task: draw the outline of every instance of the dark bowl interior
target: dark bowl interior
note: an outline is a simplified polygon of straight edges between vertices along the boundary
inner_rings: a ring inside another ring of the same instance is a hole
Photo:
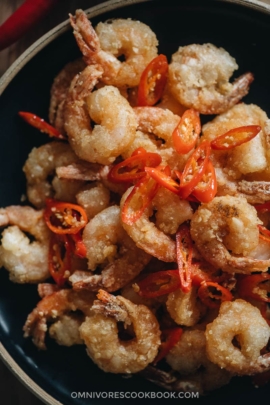
[[[212,1],[179,1],[177,6],[174,1],[166,0],[134,4],[111,11],[92,19],[92,23],[118,17],[138,19],[149,25],[157,35],[159,42],[159,51],[169,57],[181,45],[210,42],[225,49],[236,58],[239,68],[237,76],[247,71],[252,71],[256,77],[249,94],[244,100],[248,103],[254,103],[270,114],[269,96],[270,92],[269,61],[270,15],[245,7],[226,2]],[[8,352],[26,374],[54,398],[66,405],[81,405],[98,403],[103,400],[84,398],[71,398],[71,392],[118,392],[122,391],[145,392],[164,391],[137,375],[125,380],[119,375],[105,374],[94,365],[86,354],[84,347],[63,348],[49,340],[47,352],[38,351],[29,339],[23,339],[22,327],[28,314],[35,306],[38,300],[36,285],[17,285],[10,282],[6,270],[0,269],[0,333],[1,341]],[[48,142],[48,138],[31,128],[18,117],[18,110],[31,111],[46,119],[48,114],[49,90],[54,77],[66,63],[81,56],[70,29],[45,47],[25,65],[7,87],[0,100],[0,123],[2,143],[0,150],[0,207],[20,203],[21,196],[25,191],[25,179],[22,171],[22,167],[32,147]],[[258,402],[266,398],[270,393],[270,385],[257,389],[253,388],[249,378],[236,378],[227,386],[199,399],[199,403],[239,403],[248,399]],[[160,399],[159,403],[165,403],[169,399]],[[115,403],[120,401],[110,400]]]

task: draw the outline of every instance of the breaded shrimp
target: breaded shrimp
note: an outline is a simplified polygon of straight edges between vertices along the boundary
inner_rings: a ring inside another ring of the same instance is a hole
[[[253,76],[250,72],[241,76],[232,83],[229,80],[233,73],[238,67],[234,58],[229,55],[229,53],[222,48],[217,48],[212,44],[208,43],[203,45],[195,44],[179,47],[178,51],[172,55],[172,60],[169,66],[168,81],[168,87],[173,96],[184,106],[189,108],[193,108],[203,114],[220,114],[239,102],[248,92],[250,83],[253,81]]]
[[[154,360],[157,354],[160,343],[160,332],[157,320],[149,308],[143,305],[136,305],[121,296],[114,297],[103,290],[100,290],[98,295],[99,301],[95,301],[92,310],[95,314],[87,318],[80,328],[80,333],[87,347],[87,352],[90,357],[100,368],[106,372],[117,373],[136,373],[143,369]],[[121,340],[118,335],[117,322],[124,322],[124,327],[133,326],[134,336],[131,340]]]
[[[102,67],[104,72],[101,79],[105,84],[120,87],[133,87],[138,85],[142,72],[151,60],[157,56],[157,48],[158,42],[154,33],[148,26],[138,21],[134,21],[130,19],[117,19],[103,23],[98,24],[95,31],[83,10],[77,10],[75,16],[70,15],[70,21],[74,31],[75,38],[87,64],[96,64]],[[121,62],[117,57],[125,55],[125,61]]]
[[[9,272],[10,279],[14,282],[21,283],[37,283],[43,281],[49,277],[48,262],[48,252],[50,231],[47,227],[43,218],[43,210],[36,210],[29,206],[10,206],[5,208],[0,208],[0,226],[9,226],[3,231],[0,249],[0,265],[5,267]],[[35,239],[32,243],[26,233],[31,234]]]
[[[191,236],[194,241],[197,248],[206,261],[210,263],[216,268],[228,272],[233,272],[248,274],[255,271],[266,271],[270,265],[270,260],[261,260],[249,257],[249,253],[253,251],[259,244],[259,231],[257,226],[260,222],[255,208],[248,204],[245,198],[241,197],[224,196],[222,197],[215,197],[210,203],[202,204],[194,214],[191,220]]]

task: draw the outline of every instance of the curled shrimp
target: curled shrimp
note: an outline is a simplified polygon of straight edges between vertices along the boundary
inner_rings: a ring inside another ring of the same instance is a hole
[[[261,355],[261,350],[265,348],[269,340],[270,334],[270,329],[267,323],[263,318],[258,308],[243,300],[239,299],[232,302],[223,302],[221,305],[219,315],[213,322],[207,325],[206,332],[206,348],[208,356],[212,362],[225,369],[233,373],[240,375],[248,375],[262,372],[270,367],[270,358],[269,354]],[[233,344],[233,339],[236,339],[237,343]]]
[[[34,343],[38,348],[43,350],[46,349],[45,341],[46,333],[48,329],[47,324],[49,322],[55,322],[62,318],[65,315],[77,311],[81,311],[82,314],[87,315],[91,314],[91,307],[95,298],[93,293],[82,291],[78,292],[71,289],[62,289],[46,296],[38,303],[36,307],[28,316],[23,328],[24,332],[24,337],[32,337]]]
[[[43,281],[49,277],[48,264],[48,253],[49,237],[50,233],[43,219],[43,211],[34,209],[28,206],[11,206],[0,209],[0,226],[9,226],[3,231],[0,249],[0,263],[9,271],[10,279],[15,282],[20,283],[35,283]],[[31,242],[25,232],[30,234],[36,239]]]
[[[260,260],[248,256],[259,244],[259,231],[257,225],[261,223],[257,216],[256,209],[247,203],[246,199],[242,197],[224,196],[220,197],[215,197],[210,203],[202,204],[194,214],[191,220],[191,236],[195,243],[197,248],[203,257],[216,268],[229,272],[246,273],[257,271],[267,271],[270,264],[270,260]]]
[[[96,64],[101,66],[104,72],[101,79],[106,84],[113,85],[119,87],[133,87],[138,85],[143,71],[150,61],[157,56],[157,48],[158,42],[154,33],[148,26],[138,21],[134,21],[130,19],[117,19],[98,24],[95,31],[83,10],[77,10],[74,17],[70,15],[70,21],[74,31],[75,38],[87,64]],[[117,57],[125,55],[125,61],[121,62]]]
[[[185,164],[189,155],[190,154],[183,154],[181,155],[176,152],[172,142],[172,134],[180,120],[180,116],[171,112],[170,110],[157,107],[135,107],[134,110],[138,123],[136,139],[125,152],[124,157],[128,157],[137,147],[143,147],[148,151],[160,154],[163,164],[168,165],[173,169],[183,170]]]
[[[92,90],[101,74],[101,70],[96,66],[92,65],[86,68],[80,75],[76,76],[71,85],[68,98],[65,107],[65,127],[71,146],[77,155],[82,159],[87,161],[100,163],[106,165],[111,163],[128,147],[135,137],[137,124],[135,114],[125,98],[122,96],[117,88],[112,86],[106,86],[97,90],[92,93]],[[91,128],[91,119],[96,123],[95,128]]]
[[[233,374],[219,367],[208,359],[206,351],[206,340],[204,330],[198,329],[186,329],[177,343],[170,351],[166,358],[167,363],[176,371],[180,374],[179,382],[184,381],[192,383],[197,387],[197,391],[204,393],[221,387],[229,383],[229,382]]]
[[[37,148],[33,148],[28,157],[24,165],[23,170],[26,176],[27,184],[27,196],[29,200],[35,207],[40,208],[44,207],[46,198],[54,195],[53,187],[50,178],[55,175],[56,168],[59,166],[65,166],[79,160],[69,145],[63,142],[56,142],[54,141],[41,146]]]
[[[80,333],[87,347],[87,352],[91,358],[100,368],[106,372],[117,373],[135,373],[140,371],[153,361],[157,354],[160,343],[160,335],[159,324],[150,309],[143,305],[136,305],[121,296],[113,296],[101,289],[98,294],[99,301],[95,301],[92,310],[95,314],[87,318],[80,328]],[[118,335],[118,322],[124,323],[124,328],[133,327],[134,337],[129,340],[121,340]]]
[[[64,108],[65,102],[71,82],[75,75],[82,71],[86,66],[82,59],[78,59],[68,63],[58,74],[55,78],[52,85],[51,90],[51,95],[49,109],[49,120],[51,124],[62,133],[65,133],[64,126]]]
[[[138,248],[122,227],[120,217],[120,208],[115,205],[103,210],[88,222],[83,232],[83,240],[87,250],[88,268],[94,272],[100,265],[101,269],[101,274],[83,273],[83,278],[80,282],[78,279],[79,273],[73,275],[69,278],[75,289],[85,288],[96,292],[100,288],[104,288],[109,291],[115,291],[122,287],[138,275],[149,261],[151,257],[145,252]]]
[[[134,224],[130,225],[123,222],[123,227],[139,248],[162,261],[169,262],[176,262],[176,247],[175,242],[168,234],[175,234],[180,224],[181,224],[192,217],[192,210],[188,202],[180,199],[170,191],[164,189],[160,189],[153,201],[151,206],[145,209],[145,210],[141,216]],[[119,206],[122,208],[125,202],[125,201],[132,189],[130,187],[123,195]],[[156,224],[150,221],[151,216],[155,207],[158,209]],[[172,204],[169,209],[168,202]]]
[[[232,129],[248,125],[257,125],[261,127],[261,131],[251,140],[226,151],[220,150],[211,150],[211,159],[215,167],[218,187],[217,195],[242,195],[251,203],[260,203],[268,200],[270,193],[269,158],[270,158],[268,146],[269,121],[265,112],[257,105],[240,103],[234,106],[224,113],[216,117],[211,121],[204,125],[202,129],[203,135],[202,140],[206,139],[211,142],[221,135]],[[256,159],[253,158],[256,154]]]
[[[168,86],[171,93],[180,103],[186,107],[195,109],[203,114],[218,114],[224,112],[237,103],[249,92],[249,86],[253,80],[253,76],[250,72],[239,77],[231,84],[229,80],[233,73],[238,67],[235,60],[222,48],[218,48],[211,44],[207,43],[202,45],[194,44],[179,48],[177,52],[172,55],[172,61],[169,66],[168,81]]]

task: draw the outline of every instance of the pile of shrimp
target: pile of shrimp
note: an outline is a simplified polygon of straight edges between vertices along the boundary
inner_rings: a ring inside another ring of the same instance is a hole
[[[23,329],[25,338],[31,337],[38,349],[45,349],[48,336],[63,346],[84,345],[91,360],[106,373],[139,374],[168,390],[195,391],[205,394],[229,383],[231,379],[243,376],[265,375],[270,368],[268,303],[270,254],[270,237],[260,235],[260,229],[270,227],[270,215],[266,205],[270,200],[270,122],[266,114],[259,106],[242,101],[254,79],[250,71],[230,82],[233,72],[239,68],[236,61],[227,51],[212,44],[192,44],[181,47],[171,56],[168,67],[167,80],[161,97],[154,105],[138,106],[136,100],[142,74],[152,60],[158,56],[158,41],[154,32],[144,23],[127,19],[117,19],[99,23],[94,29],[83,10],[78,10],[70,19],[75,39],[82,53],[82,58],[65,65],[52,84],[48,120],[63,136],[64,140],[55,139],[31,151],[23,167],[27,183],[27,203],[21,206],[15,205],[0,209],[0,224],[3,229],[0,250],[0,264],[8,271],[12,282],[37,284],[40,300],[28,316]],[[142,150],[157,155],[161,166],[182,173],[191,155],[205,140],[211,142],[229,130],[249,125],[260,126],[259,133],[251,140],[228,150],[211,150],[209,158],[215,170],[217,190],[211,201],[201,202],[193,198],[184,198],[165,187],[159,186],[149,204],[137,215],[138,202],[129,205],[129,215],[136,217],[132,223],[124,220],[123,211],[136,184],[112,181],[110,174],[113,167]],[[79,205],[86,212],[87,220],[82,232],[85,254],[80,257],[73,254],[61,285],[51,278],[48,255],[52,233],[45,222],[46,199]],[[193,270],[190,287],[187,291],[179,282],[176,288],[163,294],[144,295],[142,289],[145,278],[175,273],[179,264],[177,233],[184,225],[188,230],[192,246],[191,266]],[[176,152],[172,135],[183,115],[189,108],[209,118],[193,147],[188,153]],[[208,288],[208,301],[202,298],[201,289],[206,280],[215,281],[228,292],[226,297]],[[248,293],[243,293],[243,285],[256,277],[265,277]],[[170,336],[178,337],[171,344]]]

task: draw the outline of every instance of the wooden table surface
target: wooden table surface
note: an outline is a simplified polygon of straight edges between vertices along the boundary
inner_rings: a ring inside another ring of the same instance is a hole
[[[68,13],[73,13],[78,8],[86,9],[103,2],[100,0],[59,0],[50,15],[34,29],[14,44],[7,49],[0,52],[0,76],[2,76],[7,69],[31,44],[50,29],[68,18]],[[0,360],[0,403],[4,405],[42,405],[42,402],[27,390],[6,367]],[[22,0],[0,0],[0,24],[24,1]],[[270,5],[270,0],[260,0],[266,3]]]

